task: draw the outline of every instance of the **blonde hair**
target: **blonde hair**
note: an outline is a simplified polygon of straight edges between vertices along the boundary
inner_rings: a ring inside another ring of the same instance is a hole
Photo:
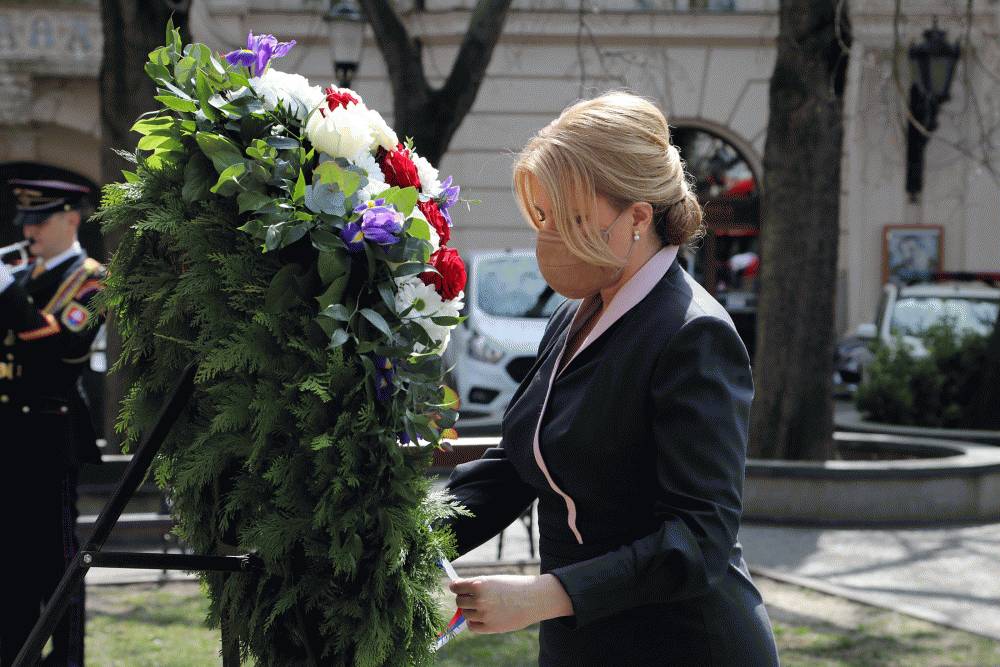
[[[621,210],[636,202],[648,202],[653,208],[654,229],[664,245],[682,245],[703,237],[702,210],[676,147],[670,143],[670,131],[665,117],[655,105],[646,99],[627,92],[609,92],[597,98],[574,103],[527,143],[515,163],[513,178],[516,196],[524,218],[537,230],[543,227],[535,208],[530,176],[535,178],[551,199],[550,220],[545,221],[545,226],[553,225],[574,255],[595,265],[620,267],[621,262],[591,225],[580,224],[592,215],[599,195],[606,197],[613,206]]]

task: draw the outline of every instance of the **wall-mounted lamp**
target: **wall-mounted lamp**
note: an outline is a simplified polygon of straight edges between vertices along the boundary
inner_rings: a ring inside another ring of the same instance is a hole
[[[339,88],[350,88],[360,60],[365,26],[364,18],[355,2],[348,0],[331,0],[331,6],[323,17],[328,26],[331,56]]]
[[[906,189],[912,201],[916,201],[923,184],[924,155],[929,136],[915,124],[914,119],[929,133],[937,129],[937,116],[940,105],[949,100],[949,92],[956,65],[960,57],[959,43],[949,44],[946,40],[946,33],[938,28],[936,16],[932,28],[924,32],[924,42],[910,44],[909,57],[911,68],[911,83],[909,108],[912,116],[908,124]]]

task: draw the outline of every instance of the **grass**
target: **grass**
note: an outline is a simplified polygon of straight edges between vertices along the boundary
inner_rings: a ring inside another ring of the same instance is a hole
[[[187,666],[219,664],[219,632],[205,626],[204,621],[208,608],[207,600],[197,583],[171,583],[162,586],[144,585],[89,587],[87,591],[86,663],[106,667],[146,667]]]
[[[471,665],[503,665],[507,667],[536,667],[538,652],[538,629],[536,625],[519,632],[499,635],[476,635],[466,632],[458,636],[441,649],[439,658],[435,664],[445,667],[467,667]]]
[[[978,665],[1000,665],[1000,642],[919,620],[898,613],[858,604],[798,587],[757,578],[768,604],[783,665],[804,667],[845,666],[869,667],[882,666],[935,667]],[[220,664],[218,632],[203,626],[207,603],[196,583],[173,583],[159,586],[149,584],[114,587],[94,587],[88,588],[87,663],[104,667],[184,667]],[[506,635],[475,635],[465,632],[442,649],[437,665],[444,667],[487,665],[510,667],[537,665],[537,626]]]
[[[927,667],[1000,665],[1000,643],[974,635],[932,624],[898,614],[872,608],[869,622],[860,624],[845,632],[844,628],[821,623],[810,626],[789,625],[778,621],[773,623],[783,665],[816,667],[829,666],[848,666],[867,667],[872,666]]]

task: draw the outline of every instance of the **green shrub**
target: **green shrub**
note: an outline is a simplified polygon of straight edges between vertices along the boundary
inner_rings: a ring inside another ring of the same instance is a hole
[[[984,377],[987,343],[987,337],[968,331],[957,331],[951,321],[932,325],[921,339],[929,354],[917,357],[898,336],[893,345],[877,344],[873,361],[866,369],[856,396],[856,406],[874,421],[908,425],[935,427],[975,428],[972,404]]]

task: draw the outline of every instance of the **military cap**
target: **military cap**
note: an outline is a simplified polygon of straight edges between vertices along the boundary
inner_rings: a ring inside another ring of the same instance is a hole
[[[7,182],[16,200],[17,212],[13,222],[15,226],[38,224],[43,222],[54,213],[80,208],[84,203],[84,199],[92,190],[85,186],[64,181],[12,179]]]

